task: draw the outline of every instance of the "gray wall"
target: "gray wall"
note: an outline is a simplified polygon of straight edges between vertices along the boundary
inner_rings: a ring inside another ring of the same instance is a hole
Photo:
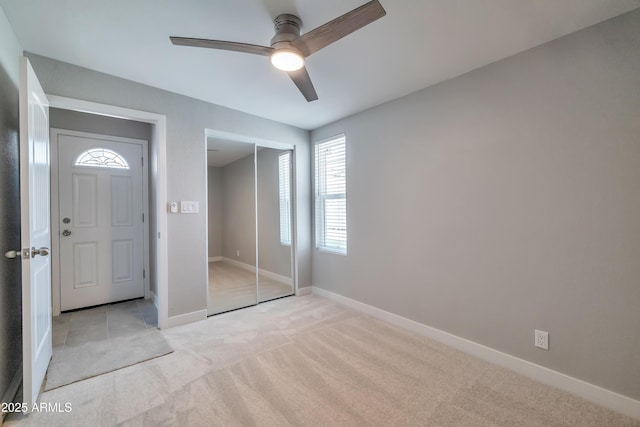
[[[152,127],[149,123],[145,123],[104,116],[54,108],[50,108],[50,127],[92,133],[129,138],[139,139],[147,141],[151,140]]]
[[[222,167],[222,195],[221,199],[222,211],[222,256],[237,261],[254,266],[256,262],[255,233],[255,191],[254,154],[249,155]],[[236,255],[239,250],[240,256]]]
[[[347,159],[349,256],[313,252],[313,284],[317,286],[397,314],[640,400],[640,123],[640,9],[630,13],[314,131],[311,139],[316,141],[345,131],[347,138]],[[550,332],[550,351],[537,350],[533,345],[534,327]]]
[[[208,207],[208,257],[222,257],[222,169],[218,167],[208,166],[208,195],[207,199]]]
[[[46,93],[163,114],[167,116],[167,180],[169,201],[192,200],[199,201],[203,207],[206,202],[205,128],[295,144],[300,158],[305,159],[309,152],[307,131],[208,103],[36,55],[27,53]],[[168,248],[169,254],[168,277],[169,292],[168,299],[170,317],[206,309],[207,260],[206,255],[206,226],[205,209],[198,214],[168,216]],[[310,235],[310,207],[308,202],[310,171],[308,162],[298,162],[302,164],[297,179],[300,183],[298,196],[301,201],[299,231],[300,237]],[[310,284],[310,240],[305,237],[300,242],[300,278],[303,286]]]
[[[4,12],[0,8],[0,187],[1,191],[0,204],[0,399],[13,399],[12,393],[16,390],[9,391],[9,386],[14,376],[18,375],[22,360],[21,309],[21,263],[19,259],[9,260],[2,255],[8,250],[20,248],[20,210],[19,187],[19,115],[18,83],[19,67],[18,58],[23,53],[6,19]]]

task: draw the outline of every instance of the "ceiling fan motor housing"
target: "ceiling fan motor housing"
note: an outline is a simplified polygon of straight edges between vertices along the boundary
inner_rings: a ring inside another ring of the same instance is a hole
[[[300,37],[300,30],[303,22],[297,16],[289,14],[280,14],[275,19],[275,28],[276,34],[271,40],[271,47],[275,49],[282,48],[290,48],[290,42]]]

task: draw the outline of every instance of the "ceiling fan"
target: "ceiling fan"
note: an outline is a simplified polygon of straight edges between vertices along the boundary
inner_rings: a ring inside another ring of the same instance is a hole
[[[170,40],[175,45],[199,47],[235,51],[266,56],[270,56],[271,62],[276,68],[287,72],[290,77],[308,102],[317,100],[318,96],[304,64],[304,59],[312,54],[380,18],[384,16],[386,12],[378,0],[373,0],[319,27],[300,36],[300,30],[302,23],[299,17],[289,14],[278,15],[275,19],[275,25],[276,35],[272,38],[270,47],[236,42],[171,36]]]

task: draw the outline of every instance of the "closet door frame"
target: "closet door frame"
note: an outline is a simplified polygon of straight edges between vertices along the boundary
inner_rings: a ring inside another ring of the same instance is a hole
[[[268,148],[282,150],[291,150],[291,200],[292,204],[291,215],[291,239],[293,295],[297,295],[298,287],[297,224],[297,192],[296,179],[297,175],[296,170],[296,148],[294,144],[283,143],[266,139],[251,137],[244,135],[211,129],[205,129],[204,143],[205,183],[209,183],[206,176],[207,166],[207,138],[211,137],[241,143],[249,143],[254,145],[254,196],[255,238],[256,263],[255,267],[256,285],[256,305],[259,304],[259,265],[258,224],[257,161],[257,154],[258,148]],[[207,254],[205,266],[208,278],[208,245],[206,245]],[[208,203],[205,203],[205,214],[208,218]],[[207,282],[206,290],[207,294],[207,302],[209,297],[209,287]],[[205,223],[206,230],[204,235],[208,236],[208,225]],[[208,187],[206,190],[208,195]]]

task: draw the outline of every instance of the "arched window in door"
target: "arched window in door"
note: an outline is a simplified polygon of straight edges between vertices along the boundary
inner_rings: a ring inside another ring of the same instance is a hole
[[[126,160],[119,154],[111,150],[104,148],[94,148],[83,152],[77,157],[74,166],[98,167],[103,168],[126,169],[130,168]]]

